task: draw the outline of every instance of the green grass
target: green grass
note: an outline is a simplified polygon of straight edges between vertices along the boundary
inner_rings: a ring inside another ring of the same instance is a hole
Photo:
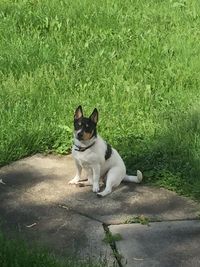
[[[99,263],[95,263],[90,260],[86,260],[81,262],[74,259],[59,259],[54,255],[49,253],[44,249],[35,249],[37,248],[31,249],[26,244],[26,243],[19,239],[15,240],[10,239],[10,240],[0,233],[0,259],[1,267],[100,267],[107,266],[105,262]]]
[[[151,226],[150,225],[150,220],[149,218],[144,216],[145,215],[141,215],[139,216],[133,217],[129,217],[124,223],[126,224],[139,223],[143,225]]]
[[[145,181],[174,190],[179,193],[200,199],[200,62],[199,58],[200,50],[199,38],[200,34],[200,0],[128,0],[122,1],[62,0],[3,0],[0,4],[0,153],[0,164],[2,165],[30,154],[46,151],[56,151],[60,153],[69,153],[72,140],[72,120],[74,109],[81,103],[85,109],[86,114],[90,113],[94,107],[98,107],[100,114],[99,131],[101,135],[117,148],[125,160],[130,173],[138,168],[145,172]]]
[[[103,240],[106,244],[110,244],[110,243],[119,241],[123,239],[121,235],[119,233],[113,234],[110,232],[108,232]]]

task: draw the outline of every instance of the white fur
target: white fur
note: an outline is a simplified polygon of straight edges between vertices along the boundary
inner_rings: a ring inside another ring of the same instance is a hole
[[[112,188],[118,186],[122,180],[130,182],[140,183],[143,178],[142,174],[138,169],[137,176],[128,176],[126,173],[126,168],[124,163],[122,159],[116,150],[112,147],[112,153],[109,159],[105,160],[105,155],[107,147],[106,142],[98,135],[97,137],[93,137],[91,140],[85,141],[80,141],[75,138],[75,143],[77,146],[86,147],[90,145],[95,141],[95,144],[83,152],[77,151],[77,147],[73,145],[72,151],[72,155],[75,160],[76,168],[77,168],[77,172],[75,176],[68,184],[78,184],[81,178],[81,173],[82,169],[86,170],[88,174],[88,180],[87,184],[91,184],[93,188],[93,192],[98,193],[99,196],[105,196],[112,192]],[[99,193],[99,183],[100,177],[106,176],[106,186],[104,190]]]

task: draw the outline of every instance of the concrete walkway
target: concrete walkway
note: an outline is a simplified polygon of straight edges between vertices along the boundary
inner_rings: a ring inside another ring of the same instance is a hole
[[[200,266],[199,246],[200,242],[200,224],[198,220],[200,212],[200,204],[186,198],[178,196],[170,191],[149,186],[124,183],[111,194],[105,198],[97,198],[90,187],[78,187],[68,185],[68,181],[75,175],[74,163],[71,156],[55,156],[51,155],[45,156],[39,154],[13,163],[0,169],[0,207],[3,230],[12,236],[18,234],[30,242],[46,246],[49,250],[62,256],[70,256],[74,254],[81,259],[89,257],[97,260],[100,256],[101,260],[106,257],[109,266],[192,266]],[[103,225],[107,225],[111,234],[120,233],[123,240],[115,242],[115,252],[122,256],[117,263],[113,253],[113,247],[102,241],[106,235]],[[135,221],[141,215],[149,221],[150,226],[138,224],[126,224]]]

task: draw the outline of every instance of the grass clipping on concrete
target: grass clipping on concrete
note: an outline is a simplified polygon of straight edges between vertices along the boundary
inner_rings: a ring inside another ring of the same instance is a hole
[[[199,200],[200,194],[200,72],[199,56],[200,52],[199,33],[200,15],[199,0],[177,1],[129,1],[111,1],[71,0],[67,1],[53,0],[36,1],[32,0],[7,1],[3,0],[0,4],[0,108],[0,166],[36,152],[55,151],[59,153],[69,153],[72,142],[73,111],[81,103],[88,115],[95,106],[100,111],[99,133],[120,152],[130,173],[140,169],[144,172],[145,181],[162,186]]]

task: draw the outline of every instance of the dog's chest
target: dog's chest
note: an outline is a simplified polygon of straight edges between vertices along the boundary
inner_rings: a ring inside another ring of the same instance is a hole
[[[91,164],[91,162],[87,160],[82,158],[83,157],[77,157],[76,160],[80,163],[78,164],[84,168],[89,168]]]
[[[94,159],[94,157],[92,161],[91,157],[91,153],[88,153],[88,151],[82,152],[77,151],[73,150],[72,152],[72,156],[73,156],[75,160],[77,160],[80,165],[85,168],[87,168],[91,166],[94,162],[93,163]]]

